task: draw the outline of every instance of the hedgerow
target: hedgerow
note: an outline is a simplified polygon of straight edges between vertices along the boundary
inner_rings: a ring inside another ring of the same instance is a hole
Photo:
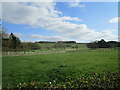
[[[32,82],[20,83],[16,86],[12,88],[19,89],[43,89],[41,90],[48,89],[52,89],[50,90],[57,89],[71,89],[69,88],[74,89],[115,89],[119,88],[119,86],[120,76],[118,72],[104,72],[99,74],[94,72],[90,72],[92,73],[87,73],[83,75],[78,78],[75,78],[71,76],[68,76],[62,81],[61,82],[57,79],[52,80],[45,83],[41,86],[41,83],[39,82]]]

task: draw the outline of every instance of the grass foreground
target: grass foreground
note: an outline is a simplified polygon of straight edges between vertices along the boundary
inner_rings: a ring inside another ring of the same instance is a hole
[[[43,55],[23,56],[15,56],[3,57],[3,88],[50,88],[97,88],[107,88],[109,85],[109,88],[118,88],[119,75],[118,70],[118,52],[114,50],[115,51],[100,51],[94,52],[88,51],[90,52],[85,51],[87,52],[63,53],[53,54]]]

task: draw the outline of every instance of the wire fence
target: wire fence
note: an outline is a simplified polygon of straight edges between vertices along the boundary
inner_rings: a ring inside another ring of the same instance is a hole
[[[103,49],[86,49],[76,50],[78,49],[74,50],[53,50],[49,51],[51,50],[47,51],[43,51],[37,50],[33,52],[34,51],[29,52],[25,51],[19,52],[8,52],[10,51],[6,52],[2,52],[2,56],[4,57],[5,56],[18,56],[31,55],[37,55],[50,54],[63,53],[72,52],[70,53],[79,52],[94,52],[107,51],[115,51],[116,50],[117,51],[119,49],[113,49],[107,48],[109,49],[105,49],[101,48]]]

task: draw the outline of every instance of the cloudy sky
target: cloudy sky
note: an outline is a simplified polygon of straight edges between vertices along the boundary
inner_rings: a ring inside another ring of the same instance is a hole
[[[118,38],[118,21],[119,23],[118,16],[118,3],[116,2],[75,2],[77,3],[71,2],[54,2],[29,3],[22,3],[8,2],[2,4],[2,13],[3,27],[7,28],[7,33],[13,33],[17,36],[23,41],[59,41],[74,40],[78,42],[89,42],[102,39],[109,40],[117,40]]]

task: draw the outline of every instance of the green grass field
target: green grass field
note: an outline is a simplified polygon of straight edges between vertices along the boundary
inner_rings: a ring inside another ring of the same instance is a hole
[[[88,49],[86,44],[80,44],[82,43],[78,44],[74,43],[76,44],[71,43],[73,44],[63,44],[50,43],[46,44],[48,43],[42,44],[43,43],[39,43],[37,44],[41,47],[40,51],[46,51],[53,50],[57,50],[62,49],[58,47],[61,47],[58,45],[63,45],[64,46],[65,45],[65,49],[67,50],[71,49],[74,50],[77,45],[78,48],[76,49],[84,50]],[[56,49],[55,46],[58,46]],[[48,47],[49,47],[49,48],[48,49]]]
[[[3,57],[3,87],[6,88],[13,87],[19,84],[20,83],[37,82],[41,82],[40,87],[43,87],[43,85],[46,81],[47,82],[57,79],[59,83],[60,82],[61,82],[67,77],[77,78],[85,74],[90,72],[103,73],[104,71],[108,71],[112,72],[114,71],[118,71],[118,54],[117,50],[112,50],[114,51],[94,51],[96,52],[91,51],[79,52],[69,53],[71,52],[65,53],[61,53],[44,55],[40,55],[24,56],[13,56]]]

